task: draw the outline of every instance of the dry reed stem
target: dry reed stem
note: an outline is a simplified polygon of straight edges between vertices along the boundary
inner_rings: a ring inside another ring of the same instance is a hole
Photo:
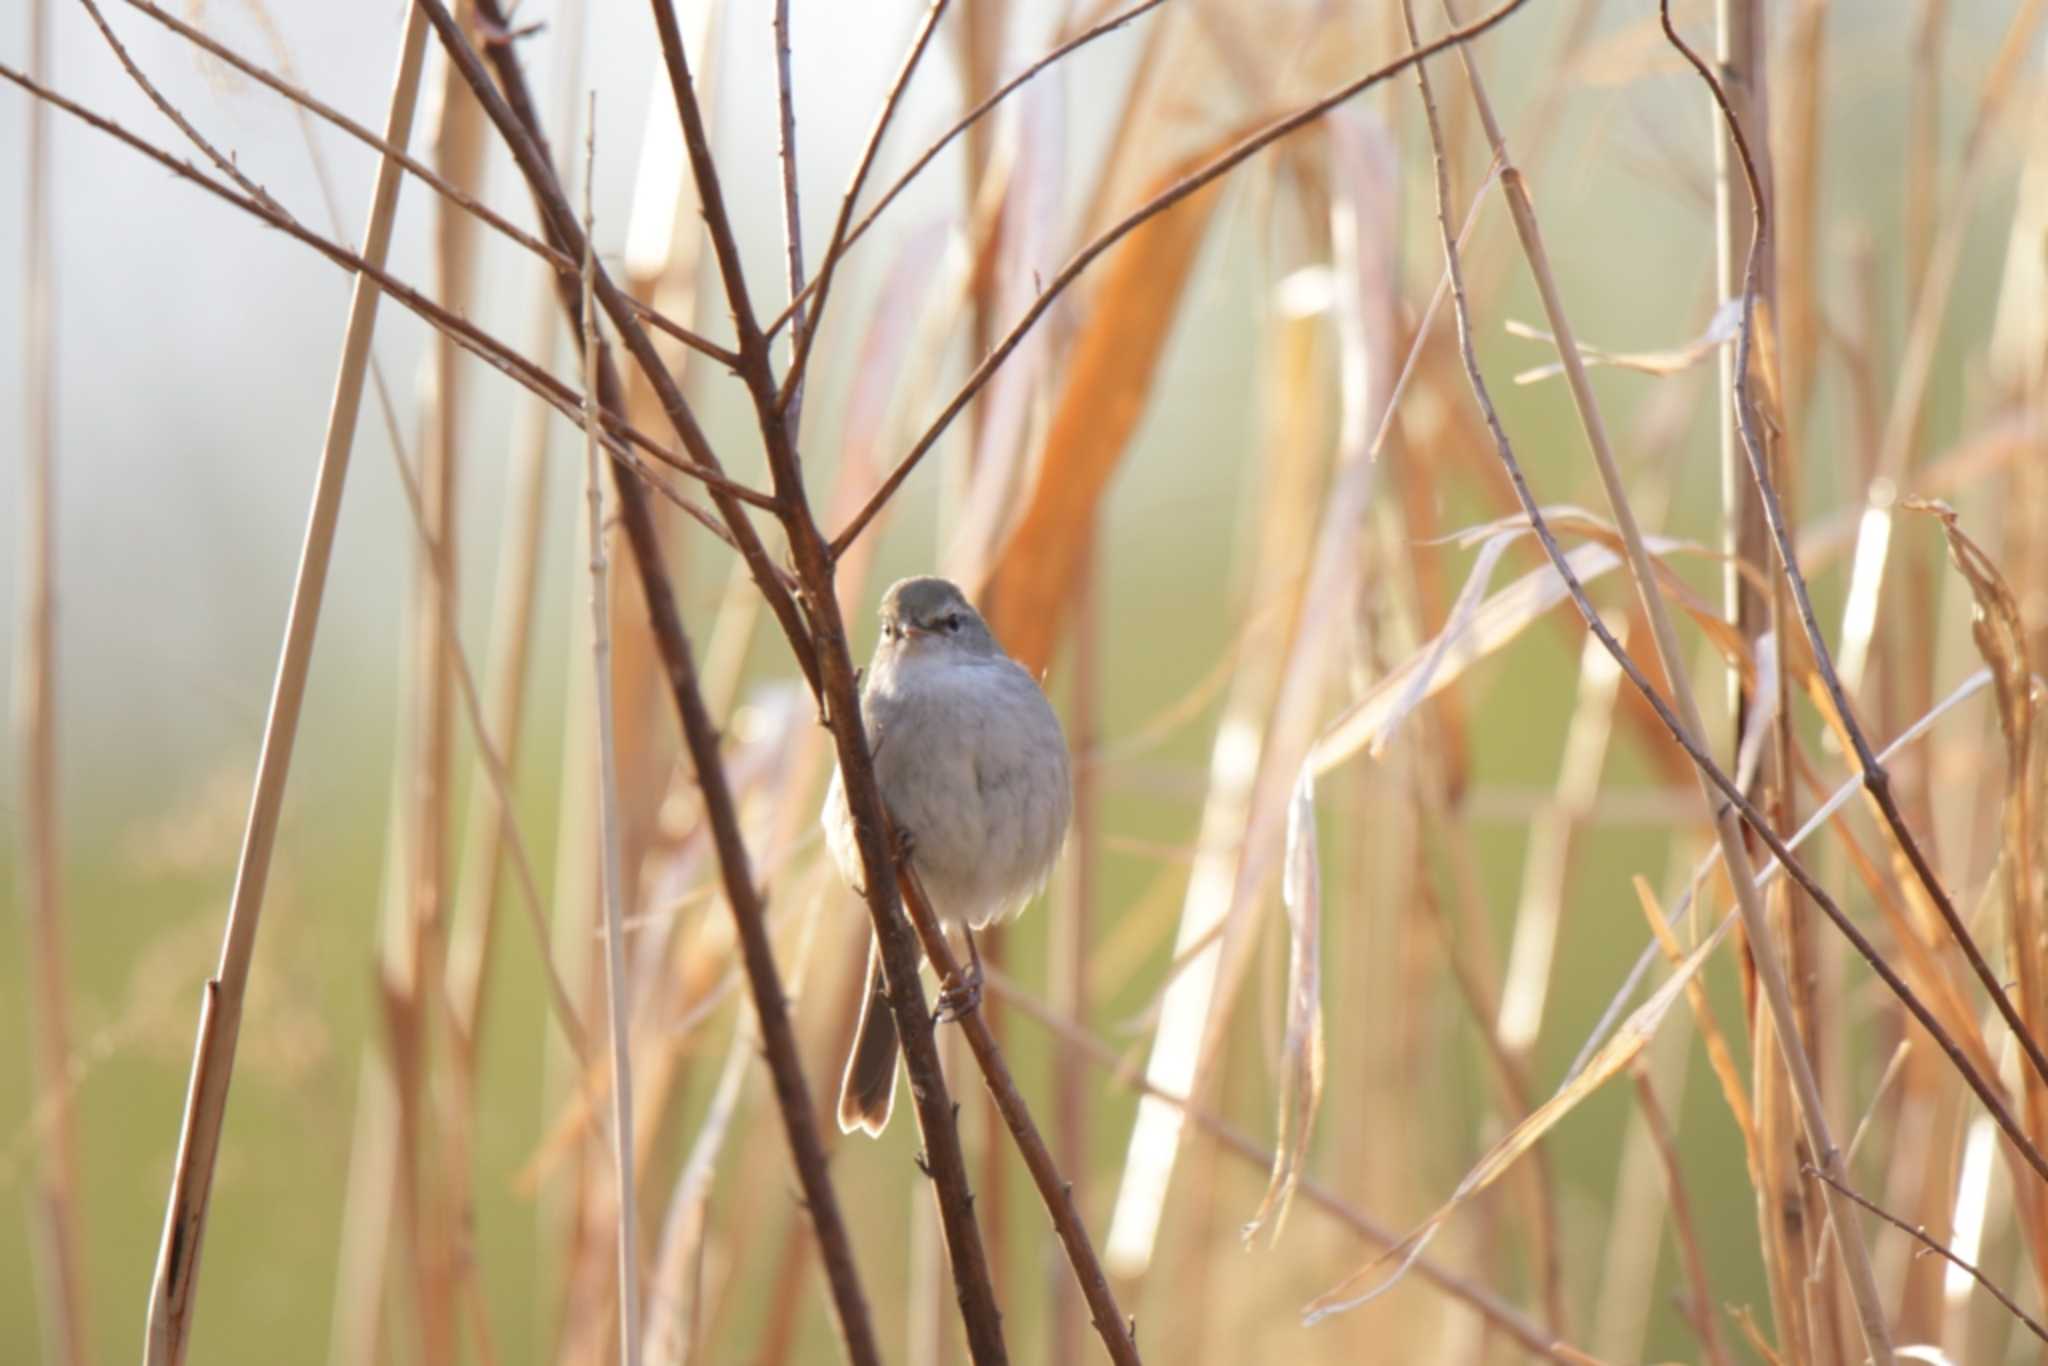
[[[638,1366],[642,1353],[636,1214],[632,1071],[626,963],[622,924],[625,893],[616,762],[601,463],[595,438],[596,416],[589,396],[596,391],[598,346],[593,289],[593,215],[591,183],[594,177],[596,106],[593,91],[586,128],[581,334],[585,403],[587,527],[598,748],[602,903],[611,1066],[621,1366]]]
[[[1840,1172],[1840,1154],[1829,1136],[1826,1117],[1808,1062],[1793,1030],[1793,1008],[1783,972],[1767,940],[1767,924],[1739,823],[1730,801],[1717,801],[1710,762],[1698,744],[1704,728],[1686,676],[1674,631],[1588,385],[1582,359],[1563,311],[1521,175],[1511,162],[1467,50],[1460,48],[1476,107],[1503,171],[1502,180],[1517,230],[1566,369],[1566,377],[1617,526],[1625,542],[1629,566],[1679,713],[1666,721],[1699,764],[1701,793],[1710,811],[1779,1036],[1785,1063],[1792,1076],[1812,1153],[1829,1170]],[[1490,401],[1472,349],[1469,313],[1458,276],[1456,241],[1450,223],[1439,131],[1431,120],[1437,158],[1439,231],[1452,273],[1461,344],[1473,390],[1484,411],[1500,457],[1549,557],[1566,574],[1563,558],[1524,480]],[[1862,1240],[1845,1210],[1831,1210],[1856,1297],[1868,1350],[1879,1366],[1892,1358],[1883,1313]],[[1573,595],[1588,623],[1640,688],[1645,682],[1580,591]],[[1446,13],[1455,24],[1456,15],[1447,1]]]
[[[300,713],[364,381],[380,291],[373,281],[359,276],[354,289],[340,368],[274,689],[219,967],[207,982],[186,1105],[149,1306],[144,1358],[152,1366],[182,1366],[195,1302],[199,1258],[253,950]],[[417,101],[426,34],[425,16],[417,6],[410,7],[387,120],[387,142],[407,142]],[[381,159],[365,237],[364,258],[381,265],[388,247],[400,180],[397,162]]]
[[[27,1024],[33,1044],[31,1073],[37,1109],[47,1105],[48,1122],[38,1124],[39,1153],[33,1245],[44,1347],[52,1366],[81,1366],[90,1358],[79,1206],[79,1151],[71,1058],[59,805],[56,606],[57,559],[55,322],[49,115],[41,101],[30,101],[27,124],[22,342],[22,441],[20,622],[14,685],[14,732],[20,757],[20,883],[27,932]],[[49,0],[29,0],[28,67],[38,77],[50,66],[51,33]]]

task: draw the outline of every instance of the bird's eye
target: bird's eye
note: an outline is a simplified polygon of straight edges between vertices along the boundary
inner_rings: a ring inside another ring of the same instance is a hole
[[[894,639],[899,633],[898,628],[894,623],[884,622],[882,629],[883,636],[888,639]]]
[[[958,631],[962,624],[962,618],[957,614],[949,614],[941,620],[943,628],[950,633]]]

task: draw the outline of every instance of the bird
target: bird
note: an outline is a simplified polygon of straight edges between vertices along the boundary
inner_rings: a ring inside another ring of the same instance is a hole
[[[1061,852],[1072,812],[1071,763],[1060,722],[1036,679],[1005,653],[961,588],[946,579],[926,576],[903,579],[889,588],[880,607],[881,635],[861,683],[862,718],[883,803],[941,925],[962,927],[973,954],[973,933],[1020,911],[1044,885]],[[878,942],[871,936],[859,1021],[843,1074],[837,1115],[841,1131],[881,1135],[892,1111],[899,1040],[886,995]],[[863,886],[863,869],[841,771],[835,768],[820,818],[828,850],[849,887]]]

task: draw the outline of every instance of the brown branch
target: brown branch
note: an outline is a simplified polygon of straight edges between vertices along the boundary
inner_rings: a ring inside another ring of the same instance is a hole
[[[1463,44],[1495,27],[1523,6],[1526,0],[1509,0],[1471,24],[1459,27],[1246,136],[1227,151],[1182,178],[1086,244],[1050,280],[1006,336],[981,361],[939,415],[851,521],[833,539],[830,550],[836,559],[860,535],[927,453],[1053,303],[1099,257],[1146,222],[1215,181],[1273,143],[1322,117],[1334,108],[1435,53]]]
[[[442,196],[541,259],[559,274],[574,278],[579,268],[576,259],[530,235],[405,151],[268,68],[245,57],[148,0],[124,0],[131,6],[197,47],[383,155],[387,155]],[[633,306],[643,320],[723,365],[734,365],[737,359],[733,352],[678,324],[650,306],[635,300]],[[214,152],[166,102],[156,100],[165,113],[178,123],[212,160],[255,197],[270,203],[269,197]],[[140,83],[143,77],[131,67],[131,72]],[[117,55],[126,56],[116,42]],[[145,81],[144,89],[157,99]]]
[[[1121,1312],[1072,1197],[1072,1186],[1063,1178],[1032,1119],[979,1006],[970,1006],[957,1018],[995,1104],[1007,1124],[1051,1218],[1098,1333],[1111,1360],[1122,1366],[1136,1366],[1139,1361],[1132,1327]],[[942,982],[958,982],[960,971],[911,860],[904,860],[898,868],[899,888],[927,955]]]
[[[799,402],[802,382],[824,313],[831,282],[845,250],[849,220],[887,129],[945,11],[950,0],[932,0],[910,48],[889,87],[847,189],[821,265],[807,319],[803,315],[802,295],[798,293],[801,272],[791,274],[794,352],[777,401],[779,409],[790,410]],[[787,52],[785,39],[782,55],[783,91],[787,95]],[[779,0],[779,17],[787,0]],[[786,169],[793,161],[793,156],[785,159]],[[785,99],[785,123],[789,120]]]
[[[445,47],[503,138],[532,194],[545,231],[556,248],[580,260],[584,236],[556,176],[514,43],[490,44],[490,59],[504,85],[502,94],[442,0],[421,0]],[[594,291],[691,457],[700,466],[723,474],[722,465],[675,380],[644,329],[627,295],[617,287],[600,261],[594,272]],[[815,689],[817,676],[816,654],[796,602],[739,501],[715,487],[712,496],[752,577],[782,625],[800,667]],[[556,274],[557,295],[574,330],[580,335],[581,305],[574,279]],[[479,0],[478,13],[501,30],[505,22],[495,0]],[[599,368],[616,390],[617,370],[608,347],[600,347]]]
[[[834,579],[834,560],[808,503],[795,445],[782,416],[767,343],[759,328],[687,59],[671,6],[664,0],[651,3],[691,166],[739,341],[741,377],[753,401],[791,552],[805,593],[815,667],[806,674],[831,728],[863,866],[863,883],[925,1147],[923,1168],[930,1175],[970,1350],[978,1363],[1007,1362],[1001,1324],[950,1097],[918,976],[922,954],[896,894],[893,852],[883,841],[886,819],[863,726],[857,677],[847,646]]]
[[[1829,1175],[1805,1163],[1805,1173],[1828,1184],[1871,1213],[1904,1232],[1972,1277],[2035,1336],[2048,1343],[2048,1329],[2032,1317],[1975,1266],[1932,1238],[1923,1226],[1909,1225],[1897,1216],[1853,1190],[1836,1184]]]
[[[852,1253],[851,1240],[831,1182],[788,1007],[767,929],[763,897],[754,878],[719,745],[719,734],[703,699],[692,649],[684,631],[651,511],[637,483],[617,479],[621,519],[642,587],[654,638],[700,787],[787,1140],[815,1233],[847,1355],[859,1366],[881,1360]],[[587,250],[587,238],[575,220],[543,148],[539,124],[512,44],[493,44],[492,59],[506,88],[501,96],[468,40],[440,0],[419,0],[450,56],[511,148],[553,238],[569,250]],[[601,267],[592,258],[589,284],[660,397],[687,448],[703,463],[717,469],[716,457],[646,335]],[[817,665],[794,604],[737,502],[726,499],[720,507],[766,598],[784,621],[800,663],[812,677]],[[623,412],[621,380],[608,350],[600,345],[596,359],[600,404],[611,412]],[[558,297],[581,337],[582,301],[557,276]],[[479,0],[484,18],[503,27],[494,0]]]
[[[1677,48],[1707,85],[1733,141],[1751,191],[1752,236],[1743,284],[1742,323],[1737,339],[1732,398],[1741,439],[1787,584],[1791,589],[1803,629],[1814,653],[1815,665],[1856,756],[1863,784],[1941,917],[2040,1079],[2048,1083],[2048,1050],[2021,1019],[2017,1009],[1974,940],[1892,794],[1889,774],[1879,761],[1855,715],[1819,626],[1754,425],[1754,399],[1747,375],[1753,335],[1759,254],[1769,226],[1753,154],[1739,119],[1710,68],[1676,32],[1669,13],[1669,0],[1660,0],[1660,19],[1668,41]]]
[[[859,222],[837,240],[840,255],[844,255],[864,235],[882,213],[935,158],[958,137],[1036,75],[1078,49],[1121,28],[1166,1],[1144,0],[1140,3],[1102,21],[1051,50],[1004,83],[951,126],[904,171]],[[815,279],[793,298],[791,304],[763,330],[771,340],[784,325],[796,318],[800,329],[802,325],[798,312],[804,304],[821,286]]]

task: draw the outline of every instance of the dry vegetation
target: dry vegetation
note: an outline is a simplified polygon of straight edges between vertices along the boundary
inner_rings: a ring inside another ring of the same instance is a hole
[[[413,542],[401,736],[370,1025],[360,1036],[346,1165],[320,1197],[333,1283],[298,1287],[304,1310],[333,1305],[333,1362],[2038,1360],[2048,1351],[2048,820],[2034,723],[2048,618],[2048,147],[2038,86],[2039,4],[1912,6],[1912,59],[1871,78],[1833,51],[1863,19],[1823,0],[1680,6],[1676,16],[1592,2],[1333,6],[1220,0],[1036,7],[975,0],[905,11],[902,61],[838,197],[802,196],[805,6],[652,6],[673,138],[649,138],[635,201],[671,209],[630,233],[592,217],[585,167],[614,152],[579,77],[582,7],[503,13],[495,0],[366,8],[362,24],[397,23],[398,72],[361,236],[272,197],[115,35],[163,25],[249,83],[243,96],[344,125],[278,52],[241,53],[206,36],[206,15],[81,0],[168,119],[125,129],[66,98],[39,36],[0,75],[34,95],[30,145],[77,116],[154,160],[160,195],[288,235],[356,280],[303,557],[216,970],[207,984],[174,1158],[169,1114],[136,1114],[170,1180],[145,1360],[313,1360],[324,1330],[257,1342],[241,1327],[235,1287],[206,1274],[248,1217],[206,1233],[237,1147],[237,1042],[288,1036],[256,949],[358,412],[396,447]],[[961,1025],[932,1027],[906,868],[899,884],[853,703],[885,566],[936,568],[970,587],[1013,655],[1047,677],[1077,756],[1077,828],[1044,905],[993,945],[989,993]],[[35,1308],[44,1360],[78,1364],[141,1320],[140,1290],[96,1271],[75,1096],[101,1056],[190,1019],[148,992],[91,1044],[75,1041],[55,748],[47,188],[64,170],[31,155],[17,859],[34,1067],[17,1181],[35,1215]],[[871,924],[883,951],[914,1083],[884,1141],[841,1140],[829,1118]],[[1227,355],[1257,410],[1248,439],[1175,450],[1185,494],[1205,506],[1121,515],[1113,504],[1147,429],[1176,406],[1215,413],[1175,348]],[[1592,220],[1684,226],[1698,307],[1646,313],[1620,280],[1604,282]],[[1906,132],[1881,194],[1845,194],[1827,172],[1839,101],[1885,102]],[[559,755],[524,739],[539,613],[561,609],[574,644]],[[550,477],[577,427],[588,455],[574,593],[543,592]],[[863,823],[866,920],[836,882],[815,831],[819,793],[836,758]],[[505,336],[477,321],[486,253],[525,258],[535,284],[532,328]],[[434,327],[426,383],[395,394],[376,366],[375,327],[403,308]],[[1565,148],[1684,214],[1580,209]],[[1227,278],[1257,302],[1231,335],[1181,336],[1204,281]],[[424,279],[387,269],[395,203],[430,201]],[[775,44],[773,89],[720,89],[718,53]],[[521,405],[509,454],[464,428],[465,394]],[[897,107],[913,83],[953,83],[951,130],[912,127]],[[1998,243],[1994,309],[1957,303],[1971,255]],[[740,158],[720,120],[778,121],[780,156]],[[505,460],[502,508],[466,494],[465,470]],[[788,231],[774,243],[735,226],[770,202]],[[457,574],[463,544],[496,543],[489,577]],[[1154,557],[1187,579],[1120,591]],[[465,603],[491,603],[487,639],[465,640]],[[1665,349],[1602,351],[1587,327]],[[0,1348],[27,1360],[37,1339],[17,1324]]]

